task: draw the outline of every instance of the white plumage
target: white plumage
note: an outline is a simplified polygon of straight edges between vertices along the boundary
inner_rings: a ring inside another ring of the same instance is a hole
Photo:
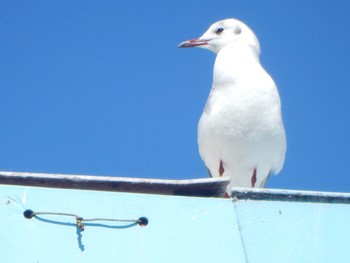
[[[183,42],[178,47],[200,47],[208,49],[217,54],[214,67],[212,88],[198,125],[198,142],[200,154],[212,177],[229,176],[231,181],[228,187],[229,194],[231,187],[263,187],[271,172],[276,174],[282,169],[285,157],[286,147],[286,141],[285,132],[282,120],[280,99],[277,88],[273,80],[260,64],[260,46],[257,38],[251,29],[241,21],[234,19],[226,19],[215,23],[199,38]]]

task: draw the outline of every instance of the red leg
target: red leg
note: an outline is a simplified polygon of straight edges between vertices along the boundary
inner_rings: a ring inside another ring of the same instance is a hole
[[[251,179],[251,187],[254,188],[255,186],[256,180],[257,182],[257,174],[256,176],[257,172],[257,170],[258,169],[254,168],[253,173]]]
[[[221,178],[225,170],[224,169],[222,160],[220,160],[219,169],[219,175]]]

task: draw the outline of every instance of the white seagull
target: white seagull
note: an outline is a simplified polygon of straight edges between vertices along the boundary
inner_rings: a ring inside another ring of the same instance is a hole
[[[235,19],[226,19],[215,23],[199,38],[182,42],[178,47],[199,47],[208,49],[217,54],[214,67],[212,88],[198,125],[198,142],[200,154],[212,177],[219,177],[226,176],[231,178],[225,196],[229,195],[232,187],[263,188],[271,173],[277,174],[282,168],[284,163],[286,150],[286,138],[282,118],[280,97],[276,86],[273,80],[260,64],[260,47],[258,39],[252,30],[244,23]]]

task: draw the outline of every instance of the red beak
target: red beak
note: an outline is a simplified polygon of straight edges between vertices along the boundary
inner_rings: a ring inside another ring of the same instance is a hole
[[[197,39],[193,39],[191,40],[185,41],[179,44],[178,47],[182,48],[183,47],[192,47],[206,45],[208,44],[208,41],[206,40]]]

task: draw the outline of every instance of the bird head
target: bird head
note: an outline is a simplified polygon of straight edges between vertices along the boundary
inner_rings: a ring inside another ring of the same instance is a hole
[[[252,30],[246,25],[242,22],[236,19],[231,18],[219,21],[210,26],[208,30],[200,37],[196,39],[185,41],[179,44],[178,47],[199,47],[211,50],[216,54],[220,52],[220,50],[229,45],[235,44],[239,45],[248,46],[255,50],[258,53],[260,53],[260,47],[259,42],[256,36]]]

